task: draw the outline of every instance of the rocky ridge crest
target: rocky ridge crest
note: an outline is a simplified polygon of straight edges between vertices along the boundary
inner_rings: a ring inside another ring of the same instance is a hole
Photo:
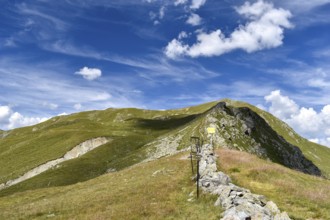
[[[320,169],[304,156],[301,150],[296,146],[289,143],[281,136],[274,131],[262,117],[247,107],[241,107],[241,108],[229,106],[227,102],[220,102],[206,113],[206,116],[202,127],[215,127],[217,132],[213,135],[213,142],[216,147],[222,147],[244,151],[257,155],[263,158],[267,158],[274,162],[279,163],[292,169],[298,170],[308,174],[320,176],[321,172]],[[203,136],[206,137],[205,130]]]

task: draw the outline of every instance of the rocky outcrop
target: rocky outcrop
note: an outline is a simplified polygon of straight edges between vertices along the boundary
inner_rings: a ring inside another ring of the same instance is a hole
[[[213,152],[212,145],[208,144],[202,146],[200,157],[200,185],[203,190],[218,196],[215,206],[222,206],[225,211],[222,215],[222,220],[246,220],[250,219],[275,220],[288,220],[290,219],[286,212],[281,212],[273,201],[268,201],[264,196],[251,193],[249,190],[237,186],[232,183],[230,177],[223,173],[224,172],[217,171],[216,162],[216,158]]]
[[[321,172],[320,169],[304,156],[302,152],[298,147],[291,144],[271,128],[269,124],[260,116],[249,108],[243,107],[239,108],[230,106],[224,102],[220,102],[206,113],[205,127],[213,126],[217,130],[213,140],[215,145],[248,152],[259,156],[263,158],[268,158],[274,162],[279,163],[292,169],[298,170],[305,173],[320,176]]]
[[[28,179],[29,179],[56,166],[61,163],[65,161],[79,157],[96,148],[110,141],[110,140],[104,137],[100,137],[92,139],[91,139],[81,143],[69,151],[62,157],[55,160],[50,161],[35,168],[27,172],[23,175],[13,180],[10,180],[5,183],[0,184],[0,190],[4,189]]]

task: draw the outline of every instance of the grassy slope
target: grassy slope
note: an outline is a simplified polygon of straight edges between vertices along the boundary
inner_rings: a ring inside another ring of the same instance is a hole
[[[143,218],[158,219],[204,219],[208,214],[210,219],[215,219],[218,212],[212,205],[213,203],[207,195],[201,202],[187,203],[187,196],[194,188],[189,179],[189,164],[175,156],[144,164],[136,165],[118,172],[107,174],[86,182],[73,184],[102,175],[109,168],[122,169],[145,159],[145,144],[158,138],[174,132],[188,126],[191,133],[198,132],[198,122],[191,115],[202,113],[217,103],[213,102],[196,107],[165,111],[151,111],[132,109],[126,109],[85,112],[63,117],[57,117],[39,125],[8,131],[5,138],[0,139],[0,180],[17,175],[31,167],[58,157],[77,144],[89,138],[102,136],[113,137],[113,141],[77,159],[65,162],[61,167],[47,172],[1,192],[2,196],[16,192],[50,186],[50,188],[33,190],[14,194],[10,196],[0,197],[0,219],[25,219],[44,218],[55,213],[55,218],[66,218],[89,219],[95,216],[100,219],[108,219],[109,215],[115,219],[139,219]],[[260,159],[242,152],[220,151],[220,163],[224,171],[230,173],[235,182],[273,200],[284,210],[288,211],[291,216],[297,219],[302,219],[306,216],[315,219],[330,219],[330,196],[329,181],[300,173]],[[313,144],[300,137],[284,124],[271,115],[245,103],[231,102],[236,107],[247,106],[265,118],[276,131],[290,142],[300,147],[308,158],[326,172],[329,161],[327,148]],[[319,162],[315,161],[316,156],[307,153],[313,149],[319,158]],[[156,170],[160,170],[155,179],[152,175]],[[38,151],[35,157],[31,156]],[[69,186],[61,185],[74,184]],[[16,154],[8,159],[12,154]]]
[[[6,197],[0,198],[0,219],[44,219],[48,216],[54,219],[202,219],[219,219],[220,208],[212,206],[216,199],[216,197],[202,194],[200,200],[189,202],[187,200],[195,197],[195,186],[191,179],[191,174],[190,161],[186,159],[187,155],[181,154],[147,163],[139,164],[115,173],[110,173],[88,181],[68,186],[39,189],[16,194]],[[188,196],[192,191],[194,194],[192,197]]]
[[[245,152],[231,150],[221,149],[216,152],[219,156],[219,162],[221,170],[230,175],[232,179],[236,184],[249,189],[255,193],[264,195],[278,205],[281,210],[287,211],[292,219],[330,219],[330,180],[304,174],[287,168],[278,164],[266,161]]]
[[[65,162],[58,168],[49,171],[0,192],[0,196],[7,195],[15,192],[45,187],[68,185],[94,178],[104,173],[109,169],[119,170],[144,160],[151,147],[146,144],[163,137],[174,136],[184,129],[183,136],[179,148],[186,147],[191,135],[199,135],[201,123],[199,115],[214,106],[218,102],[211,102],[201,105],[180,109],[164,111],[156,111],[133,109],[108,109],[104,111],[96,111],[84,112],[62,117],[56,117],[38,125],[5,132],[0,139],[0,183],[17,177],[27,171],[50,160],[59,158],[76,145],[90,138],[103,136],[111,137],[113,141],[77,159]],[[291,143],[301,148],[306,157],[315,163],[323,172],[325,176],[330,177],[330,149],[312,143],[302,138],[286,125],[268,113],[246,103],[225,100],[235,107],[249,107],[263,117],[272,127],[276,131]]]
[[[290,143],[300,148],[305,156],[307,158],[313,162],[322,172],[325,177],[330,178],[330,148],[311,142],[297,134],[296,132],[285,123],[275,117],[269,113],[247,103],[229,100],[225,100],[235,107],[247,107],[257,113],[266,120],[267,123],[280,135]]]
[[[118,172],[107,174],[85,182],[67,186],[46,188],[17,193],[7,197],[0,197],[0,219],[44,219],[48,216],[54,219],[165,219],[219,219],[220,208],[212,206],[216,198],[209,195],[203,195],[199,201],[188,202],[189,194],[195,191],[195,186],[190,180],[191,173],[189,160],[181,160],[188,155],[179,154],[174,156],[130,167]],[[287,211],[292,219],[330,219],[330,181],[298,172],[268,161],[263,160],[253,155],[243,152],[224,149],[215,151],[219,156],[220,169],[229,174],[235,183],[249,189],[255,193],[262,194],[277,204],[281,210]]]
[[[98,148],[80,158],[65,162],[58,168],[49,171],[0,192],[0,195],[6,195],[14,192],[43,187],[66,185],[90,179],[105,173],[108,168],[119,170],[139,162],[145,159],[147,150],[145,145],[150,142],[163,135],[176,130],[190,123],[200,113],[210,108],[214,103],[208,103],[203,105],[181,109],[165,111],[155,111],[132,109],[110,109],[103,111],[98,111],[84,112],[62,117],[56,117],[38,125],[7,131],[5,137],[0,139],[0,183],[15,178],[33,168],[50,160],[59,158],[76,145],[90,138],[104,136],[112,138],[113,141]]]

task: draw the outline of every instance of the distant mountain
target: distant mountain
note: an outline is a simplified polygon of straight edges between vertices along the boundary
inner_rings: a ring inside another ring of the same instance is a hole
[[[109,109],[101,111],[82,112],[66,116],[58,116],[37,125],[6,131],[0,131],[0,184],[5,184],[22,176],[29,171],[37,168],[41,165],[66,157],[67,152],[87,141],[97,138],[104,138],[108,140],[89,152],[80,156],[81,152],[76,152],[78,158],[65,161],[40,174],[0,191],[0,196],[26,190],[56,186],[68,185],[88,180],[109,172],[118,171],[143,161],[147,161],[174,154],[189,147],[191,136],[198,136],[207,141],[211,139],[206,130],[207,127],[214,127],[216,131],[213,137],[214,147],[234,149],[251,153],[285,166],[305,173],[330,178],[330,149],[323,146],[312,143],[296,134],[288,125],[268,113],[246,103],[226,99],[224,100],[181,109],[162,111],[143,110],[130,108],[126,109]]]

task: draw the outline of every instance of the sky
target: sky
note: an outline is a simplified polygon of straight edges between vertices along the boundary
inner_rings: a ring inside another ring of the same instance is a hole
[[[330,0],[303,1],[299,0],[253,0],[249,1],[233,0],[111,0],[60,0],[56,1],[44,0],[0,0],[0,129],[6,130],[38,123],[54,116],[95,109],[131,107],[154,109],[169,109],[189,106],[226,98],[248,102],[273,114],[286,122],[303,136],[315,142],[330,146]]]

